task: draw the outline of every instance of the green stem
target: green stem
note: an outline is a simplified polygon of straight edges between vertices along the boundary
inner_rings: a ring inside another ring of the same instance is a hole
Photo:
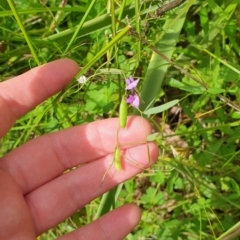
[[[116,30],[118,30],[119,26],[119,22],[122,18],[122,17],[124,10],[124,9],[126,5],[126,0],[122,0],[124,1],[122,2],[118,17],[118,21],[116,25]]]
[[[40,62],[36,53],[33,46],[31,41],[24,27],[20,17],[18,13],[12,0],[7,0],[10,7],[13,13],[20,28],[28,45],[33,56],[33,57],[38,65],[41,65],[41,62]]]
[[[130,24],[129,26],[128,24],[118,35],[109,42],[109,44],[102,48],[102,50],[97,53],[92,59],[92,60],[87,63],[77,75],[76,77],[79,77],[83,75],[87,70],[90,67],[99,59],[106,53],[108,49],[115,45],[118,41],[126,35],[131,28]]]
[[[135,7],[136,23],[136,31],[139,36],[141,36],[141,29],[140,22],[141,24],[140,11],[140,4],[139,0],[135,0]],[[137,61],[135,62],[139,62],[141,59],[141,41],[138,41],[137,44]]]
[[[66,54],[74,42],[86,19],[89,13],[94,5],[96,1],[97,0],[94,0],[90,1],[91,3],[88,8],[86,12],[81,20],[81,21],[77,27],[77,28],[74,33],[67,47],[64,52],[64,54]]]
[[[116,28],[115,13],[115,9],[114,0],[110,0],[110,6],[111,16],[112,30],[112,34],[114,38],[116,35]]]

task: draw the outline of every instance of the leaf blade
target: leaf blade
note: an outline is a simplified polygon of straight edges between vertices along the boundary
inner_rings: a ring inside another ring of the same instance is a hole
[[[177,104],[177,102],[178,104],[180,100],[178,99],[174,100],[173,100],[169,102],[159,106],[151,108],[145,111],[144,110],[144,114],[148,115],[155,114],[165,111],[170,108]]]

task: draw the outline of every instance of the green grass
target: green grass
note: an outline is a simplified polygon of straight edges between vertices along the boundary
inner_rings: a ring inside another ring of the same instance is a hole
[[[162,5],[161,1],[108,1],[86,1],[68,0],[66,6],[61,6],[61,1],[14,0],[15,5],[7,5],[14,2],[9,0],[0,2],[0,71],[1,81],[20,74],[35,66],[61,58],[68,57],[77,61],[82,70],[77,76],[84,74],[90,79],[85,85],[78,85],[75,80],[61,93],[48,100],[18,121],[8,134],[1,141],[1,156],[34,137],[58,130],[104,118],[118,116],[118,109],[121,97],[124,92],[124,77],[132,75],[141,79],[139,89],[142,101],[141,110],[151,106],[156,107],[177,99],[181,100],[177,106],[163,112],[148,116],[157,135],[155,139],[160,149],[159,159],[154,166],[120,186],[117,193],[112,196],[112,192],[90,203],[67,220],[42,235],[39,239],[53,239],[90,222],[96,217],[109,210],[100,208],[102,202],[107,206],[109,200],[111,205],[119,206],[127,202],[134,202],[142,208],[143,216],[139,226],[125,239],[167,239],[216,239],[220,240],[239,239],[240,191],[240,66],[240,6],[237,0],[190,0],[158,17],[155,11]],[[129,114],[139,114],[131,109]],[[134,32],[130,31],[128,24],[132,26]],[[162,54],[168,57],[163,59]]]

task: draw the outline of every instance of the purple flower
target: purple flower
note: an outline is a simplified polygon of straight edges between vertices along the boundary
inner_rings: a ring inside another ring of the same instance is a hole
[[[126,86],[125,90],[130,90],[136,88],[137,85],[139,81],[139,79],[136,80],[135,81],[131,75],[128,79],[126,79],[127,88]]]
[[[128,99],[126,101],[127,103],[132,105],[133,107],[138,108],[140,104],[140,100],[138,95],[136,93],[133,95],[129,95]]]

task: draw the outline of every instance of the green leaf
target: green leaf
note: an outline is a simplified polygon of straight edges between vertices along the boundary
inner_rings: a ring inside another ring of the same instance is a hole
[[[179,104],[179,100],[177,99],[172,101],[171,101],[165,104],[161,105],[160,106],[151,108],[145,111],[144,110],[144,114],[148,115],[155,114],[165,111],[170,108],[177,104],[178,102]]]
[[[177,179],[179,174],[178,173],[176,170],[173,170],[171,173],[171,174],[167,182],[168,182],[167,185],[167,191],[170,195],[173,191],[174,189],[175,182]]]
[[[215,95],[217,95],[221,93],[223,93],[227,90],[219,88],[211,87],[212,88],[208,88],[207,91],[209,93]]]
[[[159,133],[158,132],[154,132],[156,133],[153,133],[147,136],[147,141],[155,141],[156,138]]]
[[[238,112],[234,111],[234,112],[230,114],[231,118],[236,119],[240,119],[240,112]]]
[[[167,58],[171,59],[177,42],[179,37],[179,35],[182,30],[183,26],[188,10],[188,4],[182,4],[178,9],[178,11],[174,11],[170,14],[162,28],[164,29],[158,37],[154,46],[157,50],[163,53]],[[167,72],[169,65],[164,59],[155,52],[153,52],[149,63],[141,93],[141,99],[143,100],[140,106],[140,110],[146,109],[150,102],[157,97],[162,87],[162,84]],[[169,28],[171,31],[169,32]]]
[[[184,82],[182,82],[176,79],[172,78],[168,81],[168,85],[172,87],[176,88],[189,92],[193,94],[200,94],[205,92],[207,90],[203,87],[201,86],[196,86],[190,85]]]

